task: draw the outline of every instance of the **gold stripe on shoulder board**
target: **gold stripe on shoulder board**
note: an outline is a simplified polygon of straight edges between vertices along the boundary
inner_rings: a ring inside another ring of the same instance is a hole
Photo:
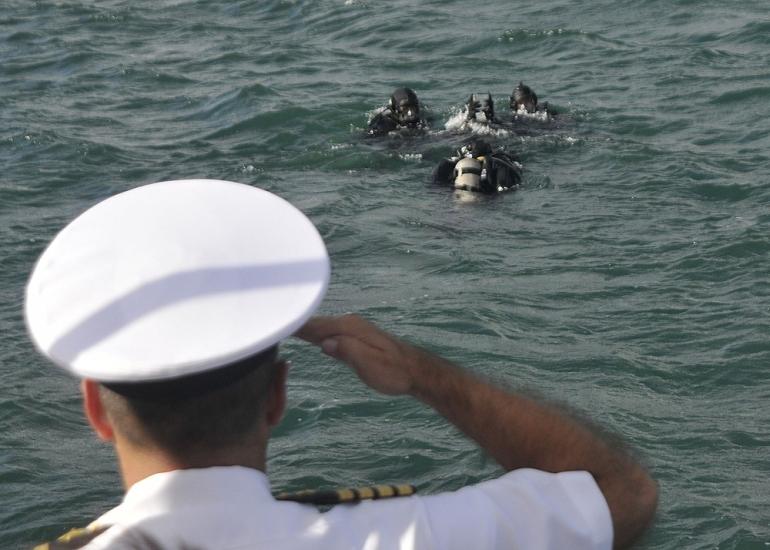
[[[98,536],[107,530],[109,526],[94,525],[84,528],[75,528],[60,536],[54,541],[35,546],[33,550],[75,550],[85,546]]]
[[[363,500],[373,500],[406,496],[410,496],[416,493],[416,489],[413,485],[405,484],[398,485],[379,485],[354,488],[346,488],[335,490],[304,490],[296,492],[286,492],[275,495],[276,500],[289,501],[319,505],[328,505],[357,502]]]

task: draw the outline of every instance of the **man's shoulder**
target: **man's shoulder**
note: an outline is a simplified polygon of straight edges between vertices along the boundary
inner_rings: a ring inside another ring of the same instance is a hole
[[[109,518],[120,520],[109,529],[90,527],[88,533],[72,533],[70,546],[52,546],[40,548],[163,548],[172,541],[182,541],[192,546],[231,548],[250,544],[282,550],[347,547],[362,549],[376,532],[379,540],[378,548],[467,548],[469,544],[479,548],[495,548],[499,541],[535,548],[554,548],[550,544],[541,545],[543,532],[532,525],[549,524],[559,540],[575,542],[574,548],[609,548],[612,538],[609,511],[592,477],[586,472],[568,472],[556,474],[527,469],[522,469],[451,491],[422,496],[414,495],[410,486],[381,486],[329,491],[303,491],[273,499],[267,493],[260,499],[249,498],[235,509],[221,494],[207,506],[190,504],[137,518],[130,514],[118,514],[120,507],[96,521],[94,525],[110,525]],[[403,540],[413,541],[411,545],[401,546]],[[323,506],[320,510],[310,502]],[[399,495],[404,498],[386,498]]]
[[[109,526],[92,524],[93,525],[83,528],[73,528],[56,539],[52,541],[35,546],[34,550],[67,550],[80,549],[85,547],[97,537],[101,535],[109,529]]]

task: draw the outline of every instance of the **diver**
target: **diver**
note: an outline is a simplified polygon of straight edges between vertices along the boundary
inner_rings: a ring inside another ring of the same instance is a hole
[[[495,123],[499,122],[495,117],[494,106],[494,102],[490,93],[488,92],[485,97],[481,94],[471,94],[466,104],[465,120],[483,123]]]
[[[508,133],[502,122],[496,117],[493,98],[489,92],[485,94],[478,94],[474,93],[470,95],[464,104],[462,110],[452,115],[444,125],[446,129],[452,131],[465,132],[469,131],[475,134],[480,134],[485,135],[489,134]]]
[[[387,105],[379,109],[369,122],[367,133],[373,136],[380,136],[401,128],[416,129],[422,129],[426,126],[426,122],[421,116],[420,103],[415,92],[409,88],[397,88],[391,95]]]
[[[544,113],[552,117],[556,114],[553,110],[549,108],[548,101],[542,104],[538,104],[538,99],[536,94],[531,88],[521,82],[513,89],[510,99],[510,107],[514,118],[520,114],[527,114]]]
[[[434,183],[442,185],[448,185],[456,189],[489,194],[517,188],[521,181],[522,165],[510,155],[502,150],[494,151],[488,142],[480,139],[475,139],[463,146],[451,157],[443,159],[434,170],[432,178]]]

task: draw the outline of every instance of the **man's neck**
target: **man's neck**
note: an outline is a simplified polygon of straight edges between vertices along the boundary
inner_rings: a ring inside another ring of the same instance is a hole
[[[152,448],[137,447],[117,439],[115,445],[124,486],[126,491],[137,482],[157,473],[196,468],[205,468],[219,466],[241,466],[266,472],[265,457],[265,446],[246,446],[232,450],[219,451],[215,453],[210,453],[203,457],[188,458],[181,460],[162,451]]]

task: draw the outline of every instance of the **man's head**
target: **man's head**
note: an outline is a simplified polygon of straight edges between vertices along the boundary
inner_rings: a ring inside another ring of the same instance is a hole
[[[520,82],[514,89],[511,95],[510,102],[510,106],[514,114],[523,110],[529,113],[533,113],[536,111],[538,101],[537,96],[533,90],[528,86]]]
[[[90,423],[100,437],[141,452],[159,452],[188,467],[216,464],[216,457],[231,453],[242,447],[251,449],[264,447],[271,427],[276,425],[281,418],[285,404],[286,364],[277,359],[277,346],[222,368],[168,381],[136,383],[99,383],[84,380],[83,387],[85,411]]]
[[[419,102],[416,94],[411,88],[397,88],[390,97],[388,106],[390,110],[395,116],[400,124],[409,125],[417,124],[420,120],[420,113]]]
[[[283,413],[286,366],[275,358],[277,344],[300,328],[319,305],[328,283],[329,263],[324,243],[314,226],[299,210],[273,194],[251,186],[215,180],[181,180],[143,186],[109,198],[87,210],[61,231],[40,257],[27,286],[26,317],[31,336],[40,351],[59,366],[84,379],[83,386],[87,416],[101,438],[115,441],[121,456],[121,447],[165,453],[165,459],[184,464],[231,460],[233,445],[261,442]]]

